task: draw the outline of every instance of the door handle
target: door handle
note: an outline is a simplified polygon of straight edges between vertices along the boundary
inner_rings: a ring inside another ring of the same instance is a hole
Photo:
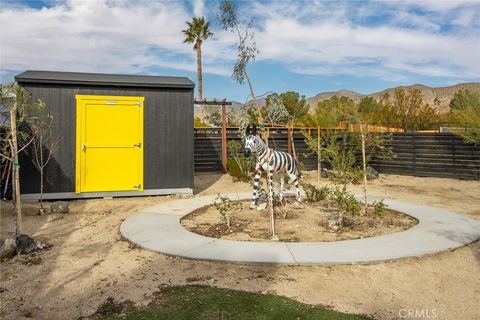
[[[82,151],[85,152],[86,150],[86,144],[83,143],[82,146]]]
[[[136,147],[141,148],[141,143],[137,143],[132,146]]]

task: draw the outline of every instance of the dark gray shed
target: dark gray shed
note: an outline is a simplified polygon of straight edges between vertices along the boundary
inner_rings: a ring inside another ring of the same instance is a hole
[[[15,80],[30,93],[32,100],[41,99],[46,103],[46,111],[54,117],[54,134],[62,139],[53,159],[45,170],[45,199],[171,194],[192,192],[194,172],[193,147],[193,95],[194,83],[187,78],[181,77],[146,76],[40,71],[27,71],[16,76]],[[33,199],[39,198],[39,173],[34,164],[32,151],[23,154],[20,160],[21,170],[21,197]]]

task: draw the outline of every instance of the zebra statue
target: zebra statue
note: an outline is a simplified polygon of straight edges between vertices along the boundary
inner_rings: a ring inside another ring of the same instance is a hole
[[[284,182],[284,173],[288,174],[289,178],[296,188],[296,197],[297,201],[300,201],[300,192],[298,184],[298,179],[300,175],[297,164],[292,155],[286,152],[278,151],[268,148],[265,142],[256,134],[249,134],[246,138],[244,153],[247,158],[254,152],[257,156],[257,161],[255,169],[255,176],[253,190],[253,194],[250,208],[256,208],[259,195],[258,188],[260,179],[263,172],[267,171],[268,184],[270,187],[269,193],[273,196],[273,178],[274,174],[280,174],[280,200],[283,200]]]

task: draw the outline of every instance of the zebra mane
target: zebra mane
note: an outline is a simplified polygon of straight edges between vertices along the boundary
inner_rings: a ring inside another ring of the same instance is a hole
[[[256,144],[258,144],[261,150],[258,151],[262,152],[265,151],[267,149],[267,145],[259,135],[255,135],[255,140]]]

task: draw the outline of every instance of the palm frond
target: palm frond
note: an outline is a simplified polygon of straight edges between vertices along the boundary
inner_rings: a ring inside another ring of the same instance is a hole
[[[184,40],[184,43],[194,43],[193,50],[197,50],[200,48],[203,41],[206,40],[214,35],[209,29],[210,23],[205,21],[204,17],[195,17],[190,21],[186,21],[188,28],[182,31],[186,37]]]

